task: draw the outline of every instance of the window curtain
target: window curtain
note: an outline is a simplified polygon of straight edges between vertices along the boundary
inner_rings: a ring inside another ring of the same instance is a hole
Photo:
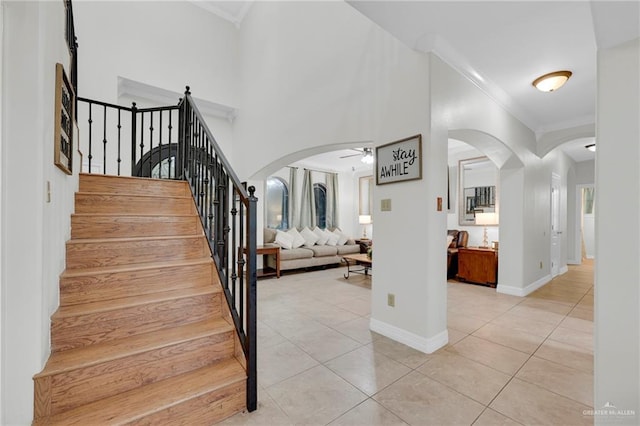
[[[339,198],[338,189],[338,173],[327,173],[327,186],[326,184],[327,191],[326,198],[327,196],[326,211],[326,224],[327,228],[338,228],[338,202]]]
[[[289,218],[289,224],[290,228],[299,227],[300,225],[300,221],[297,207],[299,203],[298,201],[297,188],[298,185],[297,180],[297,168],[291,166],[289,176],[289,212],[288,210]]]
[[[315,200],[312,180],[311,171],[306,169],[305,168],[303,179],[301,200],[300,201],[300,210],[299,227],[305,227],[314,228],[316,224],[315,213]]]

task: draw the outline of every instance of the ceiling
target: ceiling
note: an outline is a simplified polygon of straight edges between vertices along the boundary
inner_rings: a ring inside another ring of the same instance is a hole
[[[379,0],[371,1],[351,0],[349,4],[411,48],[423,52],[433,52],[472,81],[506,109],[536,133],[538,138],[548,132],[595,123],[596,71],[597,49],[610,47],[640,36],[640,1],[591,1],[581,0],[559,1],[415,1]],[[227,19],[239,26],[253,1],[194,1],[194,3]],[[530,83],[544,73],[567,69],[574,74],[564,87],[552,93],[540,93]],[[565,145],[561,148],[577,161],[590,160],[594,155],[583,148],[589,141],[579,140]],[[342,155],[334,153],[329,156],[332,160]]]

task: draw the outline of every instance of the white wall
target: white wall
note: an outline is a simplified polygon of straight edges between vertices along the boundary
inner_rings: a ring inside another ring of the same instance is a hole
[[[592,160],[576,163],[569,169],[567,180],[567,264],[581,264],[582,252],[582,238],[581,231],[582,221],[581,198],[581,189],[586,186],[593,186],[595,181],[595,161]]]
[[[596,154],[596,244],[597,250],[595,262],[594,371],[595,390],[593,407],[600,408],[609,402],[621,410],[635,410],[635,416],[628,416],[620,423],[637,425],[640,420],[640,265],[640,217],[637,213],[640,209],[640,126],[638,119],[640,115],[640,86],[638,76],[640,72],[640,38],[615,47],[598,50],[598,80],[596,124],[598,147]],[[610,424],[613,419],[602,416],[596,418],[596,424]]]
[[[6,2],[4,12],[2,96],[2,225],[2,373],[2,424],[31,424],[33,412],[33,393],[32,376],[41,370],[49,352],[49,318],[58,306],[58,277],[64,268],[64,242],[69,238],[70,230],[69,218],[73,207],[73,194],[77,187],[77,176],[67,176],[53,164],[54,102],[55,64],[61,61],[69,73],[69,56],[64,39],[64,2]],[[46,182],[51,184],[51,201],[47,202]],[[79,158],[76,154],[74,160],[77,166]]]
[[[255,154],[244,158],[239,171],[241,176],[251,176],[287,155],[325,145],[372,141],[375,146],[419,133],[424,134],[423,155],[425,175],[422,181],[375,187],[373,218],[376,242],[376,273],[373,278],[372,324],[386,328],[383,332],[388,335],[400,330],[405,331],[411,345],[424,347],[428,339],[444,331],[446,344],[446,289],[444,233],[430,230],[434,223],[430,218],[435,193],[424,186],[429,182],[437,183],[439,196],[445,195],[446,146],[437,157],[429,142],[428,58],[407,48],[343,2],[287,2],[277,3],[255,2],[241,28],[242,109],[236,121],[234,139],[239,147]],[[441,266],[438,279],[425,276],[425,261],[436,245],[442,258],[432,260]],[[392,211],[381,213],[378,206],[382,198],[392,199]],[[396,268],[400,251],[406,265],[421,265],[421,268]],[[396,309],[386,306],[387,292],[396,294]],[[432,297],[427,285],[429,281],[445,290]],[[445,215],[441,214],[440,228],[445,229]]]
[[[157,106],[161,104],[139,97],[119,96],[118,76],[154,87],[182,94],[188,84],[191,88],[192,96],[231,108],[238,106],[238,29],[231,23],[189,2],[146,1],[142,2],[132,1],[115,2],[107,1],[91,1],[74,4],[76,31],[80,38],[79,73],[79,94],[84,97],[131,107],[131,100],[136,100],[139,106]],[[232,125],[227,120],[204,117],[228,160],[233,161]],[[125,150],[127,156],[131,148]]]

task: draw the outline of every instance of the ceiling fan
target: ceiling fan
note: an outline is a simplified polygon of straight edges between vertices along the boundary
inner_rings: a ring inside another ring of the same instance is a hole
[[[339,157],[340,158],[347,158],[362,155],[361,161],[366,164],[372,164],[374,160],[374,158],[372,148],[365,147],[361,149],[357,149],[353,148],[351,149],[358,152],[357,154],[352,154]]]

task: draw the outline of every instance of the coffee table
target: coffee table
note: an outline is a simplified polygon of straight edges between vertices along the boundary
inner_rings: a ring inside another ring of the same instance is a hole
[[[346,263],[347,267],[347,273],[343,275],[347,279],[349,278],[350,274],[355,273],[362,274],[370,276],[371,274],[369,272],[372,268],[372,259],[368,257],[366,253],[360,254],[354,254],[344,255],[341,260]],[[360,268],[356,267],[360,266]]]

